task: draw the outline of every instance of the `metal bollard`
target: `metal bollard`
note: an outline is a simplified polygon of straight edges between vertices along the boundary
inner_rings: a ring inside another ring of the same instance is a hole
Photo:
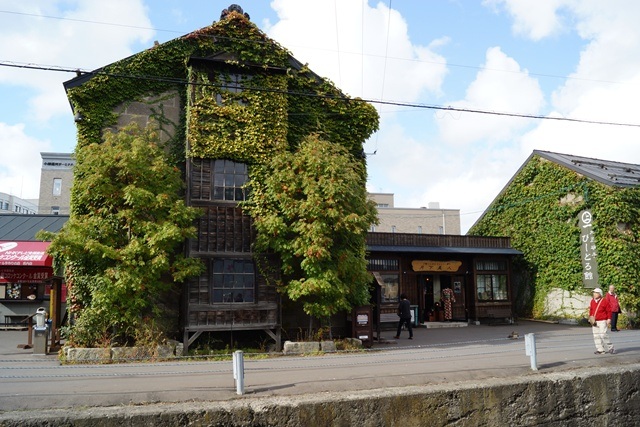
[[[236,392],[239,396],[244,394],[244,364],[243,351],[238,350],[233,353],[233,372],[234,378],[236,385]]]
[[[525,355],[530,356],[531,366],[531,370],[538,371],[537,362],[535,336],[532,332],[528,334],[525,334]]]

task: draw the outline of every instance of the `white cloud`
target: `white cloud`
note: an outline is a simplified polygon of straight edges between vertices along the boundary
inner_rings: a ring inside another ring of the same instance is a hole
[[[79,0],[32,0],[28,2],[0,1],[0,28],[0,60],[17,64],[28,64],[89,69],[96,68],[130,55],[134,44],[149,42],[153,34],[152,27],[142,0],[83,1]],[[62,72],[29,70],[20,68],[0,67],[0,89],[8,98],[27,95],[28,110],[12,123],[0,122],[0,144],[2,151],[0,158],[0,190],[27,198],[37,198],[41,164],[40,151],[52,151],[52,143],[32,137],[31,132],[50,128],[52,119],[66,114],[72,121],[71,112],[62,83],[76,75]],[[118,25],[104,25],[99,23],[118,23]],[[50,137],[54,139],[59,136],[54,133]]]
[[[0,122],[0,145],[2,149],[2,159],[0,163],[0,188],[4,192],[19,196],[25,199],[38,199],[39,193],[41,158],[33,153],[50,151],[50,142],[34,139],[25,134],[23,124],[10,126]]]
[[[493,7],[497,12],[502,5],[514,19],[512,29],[515,34],[521,35],[532,39],[537,40],[556,34],[566,29],[566,24],[559,14],[559,9],[569,1],[567,0],[553,0],[533,1],[511,0],[484,0],[482,4]]]
[[[107,2],[83,1],[41,1],[11,2],[11,6],[2,8],[19,14],[0,13],[0,24],[3,28],[0,38],[0,59],[13,62],[77,68],[96,68],[132,54],[131,45],[137,42],[148,42],[153,35],[153,30],[125,26],[152,28],[141,0],[112,0]],[[0,84],[30,88],[37,94],[29,102],[31,109],[29,117],[43,122],[58,114],[71,114],[62,85],[64,81],[73,78],[73,74],[48,71],[26,71],[22,69],[1,68],[0,73]],[[97,24],[118,22],[119,26]],[[64,18],[58,19],[39,17],[34,15]]]
[[[448,42],[446,38],[434,40],[430,46],[415,45],[410,40],[406,21],[396,10],[390,9],[381,2],[373,9],[366,0],[354,0],[302,2],[298,0],[272,0],[271,7],[278,13],[279,21],[273,25],[267,24],[265,29],[270,36],[290,49],[298,60],[309,65],[311,69],[320,75],[329,77],[335,84],[350,95],[370,99],[381,99],[412,102],[427,94],[438,94],[447,71],[445,58],[432,50]]]
[[[453,102],[448,105],[460,109],[470,109],[485,110],[497,112],[515,112],[523,114],[538,114],[544,104],[544,96],[537,80],[529,76],[527,70],[522,70],[517,62],[508,56],[498,47],[488,48],[486,55],[486,62],[466,91],[465,99]],[[443,140],[447,143],[455,145],[462,145],[477,141],[488,141],[492,143],[512,140],[518,131],[530,124],[532,120],[481,114],[453,112],[446,114],[440,112],[435,115],[440,118],[438,123]]]
[[[549,115],[579,119],[625,123],[640,124],[637,114],[637,102],[640,96],[640,57],[636,54],[640,49],[640,30],[637,25],[637,19],[640,14],[640,2],[618,2],[576,1],[571,3],[571,10],[577,18],[577,28],[580,35],[587,39],[588,43],[581,53],[579,62],[568,80],[554,92],[552,99],[553,110]],[[535,148],[618,161],[640,163],[640,128],[636,127],[596,125],[546,121],[523,137],[523,144],[528,149]]]

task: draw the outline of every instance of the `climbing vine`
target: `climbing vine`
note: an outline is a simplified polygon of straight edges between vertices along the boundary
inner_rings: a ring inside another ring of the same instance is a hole
[[[329,81],[318,76],[294,59],[288,51],[269,38],[242,14],[233,12],[212,25],[108,65],[90,75],[81,76],[67,84],[68,97],[77,115],[78,145],[75,153],[110,138],[104,134],[122,127],[122,113],[128,106],[143,105],[151,112],[140,115],[151,118],[161,133],[169,135],[163,148],[171,155],[166,159],[169,166],[182,168],[183,178],[187,158],[228,159],[249,164],[252,180],[258,172],[264,174],[270,159],[280,154],[295,153],[308,136],[313,134],[346,151],[347,164],[357,164],[348,172],[356,175],[357,187],[364,191],[366,180],[366,170],[361,152],[363,143],[378,127],[377,111],[364,101],[347,97]],[[78,301],[92,301],[96,296],[98,279],[82,281],[84,277],[99,277],[90,261],[80,256],[66,267],[68,277],[76,275],[74,295]],[[77,168],[72,193],[72,217],[91,216],[93,205],[87,203],[86,186],[93,178],[91,169]],[[364,269],[364,241],[359,230],[352,230],[356,237],[343,245],[354,252],[350,262],[358,266],[349,274],[357,276]],[[164,115],[164,103],[179,99],[181,113],[177,123]],[[360,301],[362,295],[350,296],[349,301]],[[362,279],[359,275],[357,281],[348,279],[347,288]],[[354,212],[344,211],[345,216]]]
[[[530,304],[534,316],[541,316],[544,312],[545,297],[555,288],[588,294],[583,288],[580,252],[580,232],[578,228],[578,213],[586,208],[590,208],[594,217],[600,285],[606,287],[611,284],[618,288],[623,306],[634,311],[640,309],[640,290],[637,283],[640,269],[640,246],[637,238],[640,225],[640,190],[633,188],[614,188],[592,180],[538,156],[533,156],[480,220],[468,232],[473,235],[505,235],[511,237],[513,247],[523,252],[525,260],[517,265],[524,269],[522,276],[530,278],[534,290]]]

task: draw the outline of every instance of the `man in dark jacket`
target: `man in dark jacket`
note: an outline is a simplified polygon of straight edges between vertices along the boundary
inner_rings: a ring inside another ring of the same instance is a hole
[[[411,311],[410,302],[404,293],[400,295],[401,302],[399,302],[398,309],[398,315],[400,318],[395,339],[399,339],[403,324],[406,325],[409,332],[409,339],[413,339],[413,335],[411,317]]]
[[[609,291],[605,297],[608,300],[611,314],[611,332],[618,332],[617,325],[618,314],[620,313],[620,307],[618,297],[615,291],[614,285],[609,285]]]

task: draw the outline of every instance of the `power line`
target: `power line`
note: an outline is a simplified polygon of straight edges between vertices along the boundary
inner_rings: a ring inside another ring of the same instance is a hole
[[[630,127],[640,127],[640,123],[614,122],[599,120],[593,120],[556,116],[548,116],[531,114],[495,111],[479,109],[416,103],[370,99],[361,99],[362,101],[373,104],[387,105],[412,108],[465,113],[480,114],[495,116],[541,120],[546,120],[575,123],[615,126]],[[79,75],[100,75],[117,78],[123,78],[155,81],[183,85],[203,86],[223,88],[231,87],[226,85],[204,82],[190,82],[184,79],[160,76],[140,75],[113,73],[101,69],[93,71],[82,70],[77,68],[70,68],[58,66],[47,66],[35,64],[18,63],[7,61],[0,61],[0,67],[8,67],[46,71],[53,71],[71,73],[75,73]],[[300,92],[269,88],[244,86],[243,90],[260,92],[279,93],[294,96],[300,96],[350,101],[354,100],[345,96]]]
[[[175,33],[184,34],[184,32],[174,30],[170,30],[139,26],[122,24],[109,22],[105,22],[90,20],[79,19],[46,15],[37,14],[4,10],[0,10],[0,13],[9,14],[32,17],[51,19],[65,21],[93,24],[126,28],[149,30],[153,31]]]
[[[449,67],[508,73],[540,77],[600,83],[619,84],[622,82],[599,79],[594,79],[577,76],[566,76],[544,73],[538,73],[521,70],[511,70],[491,68],[463,64],[451,63],[444,61],[429,61],[412,58],[404,58],[392,56],[388,56],[386,51],[384,55],[368,54],[363,52],[341,51],[338,48],[338,54],[344,54],[366,56],[376,58],[382,58],[386,61],[390,59],[392,60],[413,62],[449,66]],[[182,31],[131,25],[100,21],[78,19],[72,18],[4,10],[0,10],[1,13],[32,17],[84,23],[109,26],[146,30],[184,35],[193,33],[191,31]],[[248,39],[234,39],[226,38],[218,35],[211,36],[200,34],[199,37],[208,37],[220,39],[241,40],[239,41],[258,43],[265,43],[264,41]],[[333,50],[324,48],[291,45],[291,47],[297,47],[307,49],[333,52]],[[389,10],[391,10],[391,0],[389,0]]]

